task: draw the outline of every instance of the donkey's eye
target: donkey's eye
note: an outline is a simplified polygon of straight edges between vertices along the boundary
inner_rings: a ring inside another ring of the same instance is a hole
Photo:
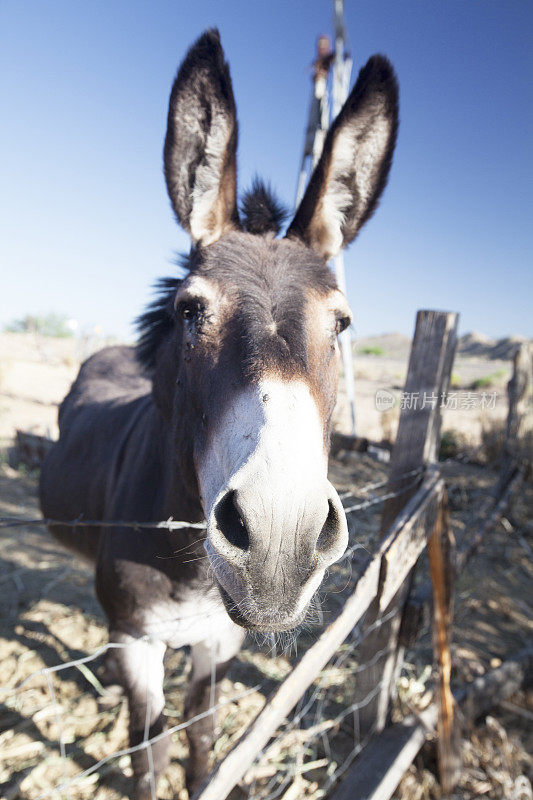
[[[197,300],[182,300],[177,304],[176,309],[177,314],[183,318],[186,322],[193,322],[198,320],[204,311],[204,308],[201,302]]]
[[[335,325],[335,331],[337,335],[338,335],[348,328],[351,323],[351,316],[343,316],[341,317],[337,317]]]

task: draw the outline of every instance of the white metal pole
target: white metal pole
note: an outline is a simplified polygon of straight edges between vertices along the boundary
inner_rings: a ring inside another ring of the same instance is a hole
[[[327,71],[330,65],[323,67],[321,63],[320,39],[316,62],[314,66],[313,85],[300,172],[298,180],[295,204],[296,209],[303,198],[309,172],[316,166],[321,154],[325,137],[329,126],[329,100],[327,88]],[[326,46],[329,52],[329,42]]]
[[[319,38],[317,57],[314,66],[313,88],[303,153],[297,187],[295,204],[297,208],[304,194],[309,173],[316,165],[320,157],[328,128],[330,114],[327,81],[332,56],[327,36]],[[348,95],[353,60],[346,53],[346,32],[344,18],[344,0],[334,0],[334,19],[335,41],[332,84],[332,105],[333,119],[338,115]],[[349,328],[339,336],[343,364],[346,392],[350,410],[352,433],[356,436],[356,421],[354,375],[352,345],[352,333]],[[340,253],[333,261],[333,268],[339,289],[346,295],[346,283],[343,253]]]
[[[344,0],[334,0],[335,57],[333,68],[332,90],[333,100],[333,119],[338,115],[348,95],[349,86],[352,67],[352,59],[345,53],[346,35],[344,16]],[[339,335],[344,372],[345,387],[350,410],[352,430],[353,435],[357,436],[355,397],[355,382],[352,346],[352,332],[350,327]],[[346,295],[346,279],[343,252],[333,259],[333,267],[339,289]]]

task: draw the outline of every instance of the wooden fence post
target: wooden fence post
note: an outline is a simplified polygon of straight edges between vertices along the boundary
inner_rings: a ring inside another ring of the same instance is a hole
[[[531,392],[532,376],[532,361],[530,349],[527,343],[523,343],[518,347],[513,359],[513,375],[508,384],[507,388],[509,404],[504,444],[500,469],[500,476],[496,492],[496,497],[500,496],[504,491],[511,478],[520,456],[522,448],[521,441],[526,432],[527,407]]]
[[[396,440],[393,450],[387,492],[404,489],[401,495],[387,500],[383,510],[381,530],[383,534],[416,490],[420,479],[413,476],[414,471],[437,461],[440,442],[442,400],[448,389],[456,345],[458,317],[457,313],[420,310],[417,316]],[[361,671],[355,701],[368,696],[376,686],[381,685],[374,699],[359,710],[359,730],[361,739],[382,730],[386,723],[391,699],[403,658],[403,648],[398,641],[403,609],[410,590],[411,579],[407,577],[384,612],[379,597],[374,601],[365,618],[365,626],[369,633],[363,628],[359,665],[370,664]],[[380,624],[381,616],[386,620]]]

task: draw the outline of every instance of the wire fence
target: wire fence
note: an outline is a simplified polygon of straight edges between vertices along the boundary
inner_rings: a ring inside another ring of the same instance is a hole
[[[325,796],[372,737],[372,730],[362,736],[359,721],[359,714],[383,689],[383,681],[376,682],[372,689],[359,699],[349,702],[345,698],[357,696],[356,676],[373,666],[390,652],[390,648],[379,650],[366,664],[358,661],[358,650],[363,641],[378,628],[387,623],[400,612],[396,609],[383,615],[371,625],[357,625],[353,633],[321,672],[314,684],[302,697],[282,728],[264,750],[259,753],[241,782],[249,791],[249,800],[276,800],[288,786],[307,772],[320,770],[322,774],[320,789]],[[343,691],[339,699],[339,677],[343,682]],[[334,744],[330,739],[331,734],[334,738]]]
[[[363,697],[357,697],[356,677],[388,655],[388,650],[377,651],[366,663],[358,663],[358,651],[362,642],[376,628],[390,620],[391,614],[381,616],[370,626],[358,625],[302,698],[275,737],[253,762],[241,783],[252,800],[274,800],[282,797],[289,784],[313,785],[309,775],[321,784],[318,796],[324,796],[365,745],[370,735],[360,736],[359,713],[383,689],[380,681]],[[35,687],[35,681],[44,681],[55,723],[56,747],[61,763],[61,778],[40,792],[32,791],[30,800],[43,800],[50,797],[85,797],[84,788],[88,779],[97,774],[99,781],[111,767],[139,750],[145,750],[150,768],[150,789],[152,798],[157,798],[151,748],[161,739],[174,736],[205,717],[213,716],[214,725],[217,712],[229,706],[236,706],[248,696],[262,695],[269,680],[238,691],[211,706],[208,711],[172,726],[153,737],[149,737],[149,699],[147,691],[147,719],[142,742],[132,747],[123,747],[105,755],[84,769],[71,774],[74,767],[71,749],[64,732],[64,708],[54,683],[66,670],[77,668],[99,693],[102,688],[96,675],[87,667],[113,649],[130,647],[151,639],[152,634],[139,637],[133,643],[109,642],[88,655],[35,670],[15,686],[0,687],[5,700],[22,701],[23,694]],[[348,517],[402,495],[419,484],[425,469],[421,468],[404,473],[396,480],[399,488],[393,489],[388,479],[373,482],[355,490],[340,493]],[[131,521],[57,520],[15,517],[1,517],[0,528],[42,525],[66,525],[70,527],[129,527],[155,531],[188,529],[205,530],[205,523],[192,523],[170,519],[156,522]],[[340,562],[330,570],[323,593],[332,600],[328,609],[317,603],[315,607],[315,627],[308,632],[307,638],[312,640],[318,625],[324,625],[324,616],[334,613],[333,604],[341,605],[352,576],[352,562],[357,550],[368,550],[352,533],[349,547]],[[2,753],[6,764],[12,757],[9,747]],[[215,677],[212,669],[211,698],[215,698]],[[174,624],[182,618],[161,622],[161,634],[166,623]],[[276,656],[275,643],[270,641],[270,656]],[[15,786],[8,797],[22,796]],[[301,646],[301,637],[292,646]],[[49,742],[47,752],[53,747]]]
[[[73,520],[59,520],[40,517],[36,518],[14,517],[0,517],[0,528],[4,528],[39,525],[52,526],[60,526],[77,528],[89,527],[108,528],[112,529],[128,527],[137,530],[147,529],[172,531],[189,529],[194,530],[206,530],[206,522],[177,521],[171,517],[166,520],[152,522],[148,521],[116,520],[87,520],[81,515]],[[408,485],[402,485],[399,489],[344,507],[345,514],[350,514],[383,502],[388,499],[400,496],[413,486],[417,485],[420,480],[414,480]],[[358,490],[358,494],[367,494],[385,486],[390,482],[386,479],[381,481],[370,483]],[[406,478],[410,477],[421,476],[425,470],[423,467],[405,472],[394,481],[403,483]],[[340,492],[341,500],[353,496],[351,491]]]

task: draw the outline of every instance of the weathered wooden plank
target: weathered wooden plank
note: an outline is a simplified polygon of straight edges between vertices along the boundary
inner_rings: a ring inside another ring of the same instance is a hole
[[[524,455],[522,451],[522,440],[526,431],[527,408],[531,393],[532,383],[532,357],[530,349],[527,343],[523,343],[518,348],[513,359],[513,374],[507,386],[508,396],[508,412],[505,438],[500,469],[500,475],[496,493],[497,497],[504,492],[518,462]],[[531,462],[531,452],[527,456]]]
[[[413,479],[401,477],[418,467],[437,462],[440,443],[442,397],[448,390],[457,338],[458,313],[422,310],[417,313],[415,330],[411,350],[397,435],[392,454],[389,482],[391,488],[397,489],[406,484],[406,490],[404,494],[385,502],[382,519],[382,531],[386,530],[409,498],[417,489],[411,485]]]
[[[436,731],[438,713],[436,703],[417,715],[411,715],[401,722],[384,730],[367,745],[331,796],[331,800],[390,800],[400,780],[427,738]],[[533,646],[529,646],[496,669],[477,679],[453,694],[466,720],[473,720],[513,694],[530,680],[533,667]]]
[[[331,797],[331,800],[389,800],[403,776],[426,740],[428,733],[435,729],[437,718],[436,706],[432,705],[418,716],[411,715],[400,723],[385,729],[370,742],[347,773]]]
[[[406,506],[405,513],[399,514],[398,521],[392,528],[398,528],[391,540],[387,537],[384,550],[380,583],[379,606],[382,612],[388,607],[427,544],[429,533],[433,530],[439,505],[444,492],[444,482],[437,472],[429,475],[414,499],[420,496],[421,492],[425,491],[422,500],[418,502],[416,510],[411,509],[411,502]],[[406,514],[408,518],[404,521]]]
[[[396,441],[391,458],[391,467],[387,491],[405,490],[397,496],[386,501],[383,511],[381,530],[383,535],[419,487],[411,475],[414,470],[436,462],[440,440],[442,396],[447,392],[456,345],[458,314],[433,311],[418,311]],[[365,625],[371,627],[371,633],[365,637],[361,649],[361,662],[370,664],[369,668],[360,673],[357,690],[356,699],[367,696],[376,685],[381,684],[382,688],[374,700],[361,711],[359,722],[362,737],[383,729],[386,722],[390,701],[403,659],[403,648],[400,644],[399,637],[403,609],[411,587],[411,579],[407,579],[392,598],[388,595],[387,622],[379,625],[379,619],[385,607],[385,601],[379,599],[373,603],[365,619]],[[424,537],[416,536],[415,541],[420,544]],[[376,662],[375,653],[384,653]]]

